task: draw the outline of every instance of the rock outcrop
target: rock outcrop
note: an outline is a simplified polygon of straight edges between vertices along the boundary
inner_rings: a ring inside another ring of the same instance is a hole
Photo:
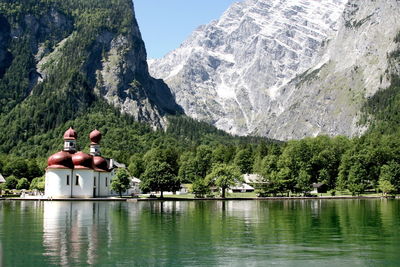
[[[89,4],[83,1],[63,2],[30,3],[25,6],[9,3],[1,3],[0,9],[5,15],[0,17],[0,79],[8,67],[15,65],[14,69],[23,68],[28,65],[28,86],[22,89],[26,92],[18,95],[18,99],[10,99],[4,100],[17,104],[33,95],[39,98],[48,98],[50,94],[57,95],[60,106],[64,103],[70,104],[69,111],[57,120],[73,119],[77,112],[83,112],[95,102],[95,98],[103,99],[121,111],[134,117],[137,121],[150,123],[154,128],[162,128],[166,126],[165,115],[183,113],[181,107],[177,105],[168,86],[162,80],[154,79],[149,75],[145,48],[135,16],[133,3],[129,0],[120,0],[105,4],[101,1],[93,1]],[[115,17],[116,8],[125,8],[120,13],[120,17]],[[11,77],[17,73],[9,73]],[[13,90],[4,86],[5,90]],[[63,93],[67,97],[62,100]],[[13,58],[18,58],[14,63]]]
[[[362,113],[361,109],[367,98],[372,96],[379,90],[389,87],[391,78],[388,71],[389,65],[389,54],[396,48],[395,39],[400,30],[400,2],[393,0],[386,1],[382,0],[369,0],[362,3],[354,0],[347,4],[340,22],[340,28],[335,37],[329,40],[318,63],[312,68],[294,79],[280,90],[278,98],[284,100],[284,105],[278,105],[282,111],[274,118],[257,129],[259,133],[281,139],[300,138],[306,136],[315,136],[319,134],[358,136],[366,130],[368,125],[359,124],[359,120]]]
[[[211,122],[219,128],[240,135],[259,135],[284,140],[321,134],[354,136],[363,132],[365,127],[357,123],[361,107],[367,97],[372,95],[381,88],[385,88],[391,83],[387,74],[388,60],[387,56],[394,48],[394,39],[400,30],[399,16],[400,10],[400,1],[369,0],[361,2],[353,0],[303,1],[281,0],[247,0],[230,7],[220,19],[197,29],[186,42],[163,58],[149,61],[151,75],[164,79],[174,93],[177,101],[189,116]]]

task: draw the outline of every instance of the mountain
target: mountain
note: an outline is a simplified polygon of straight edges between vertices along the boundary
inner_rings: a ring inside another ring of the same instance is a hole
[[[354,136],[363,133],[368,125],[360,125],[361,110],[367,99],[381,89],[387,88],[391,82],[388,70],[389,60],[388,55],[396,48],[395,37],[400,30],[398,18],[399,12],[399,1],[369,0],[361,2],[354,0],[300,1],[286,0],[245,0],[230,7],[220,19],[200,27],[177,49],[169,53],[163,58],[149,61],[150,73],[155,77],[164,79],[174,93],[176,100],[189,116],[210,122],[219,128],[239,135],[258,135],[283,140],[321,134]]]
[[[7,133],[0,135],[0,152],[8,152],[20,142],[24,142],[33,136],[43,134],[80,117],[95,109],[107,111],[112,110],[134,117],[135,121],[148,123],[155,128],[166,127],[166,115],[182,114],[182,109],[176,103],[167,85],[162,81],[151,77],[148,72],[145,47],[135,17],[133,3],[129,0],[115,0],[106,2],[99,0],[38,1],[22,0],[0,0],[0,128]]]

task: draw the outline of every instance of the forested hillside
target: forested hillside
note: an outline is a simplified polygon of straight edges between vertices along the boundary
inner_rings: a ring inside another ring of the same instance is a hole
[[[145,180],[161,170],[178,179],[178,183],[192,183],[201,189],[210,185],[206,177],[224,168],[242,173],[257,173],[262,175],[264,184],[259,190],[264,194],[307,193],[311,188],[312,183],[325,183],[333,194],[338,190],[348,190],[354,194],[359,194],[369,190],[400,192],[400,106],[399,49],[390,54],[390,66],[387,72],[392,78],[390,88],[380,91],[365,104],[362,124],[369,128],[366,134],[359,138],[336,137],[332,138],[324,136],[282,143],[258,137],[238,137],[230,135],[207,124],[184,116],[174,101],[170,92],[163,82],[152,78],[148,75],[144,46],[132,10],[132,3],[128,0],[114,0],[105,2],[100,0],[44,0],[38,1],[18,0],[0,1],[0,172],[6,177],[27,178],[28,182],[35,178],[43,175],[47,157],[62,148],[64,131],[72,126],[78,133],[78,149],[88,151],[89,145],[88,135],[95,127],[103,133],[102,154],[127,164],[130,174]],[[119,65],[130,65],[126,69]],[[400,37],[395,40],[399,46]]]
[[[22,0],[1,1],[0,7],[0,127],[5,134],[0,135],[0,151],[6,153],[18,151],[19,146],[34,136],[46,135],[67,123],[83,116],[90,116],[93,110],[108,110],[113,109],[128,114],[136,120],[146,122],[157,128],[162,128],[166,115],[181,113],[180,108],[176,105],[168,88],[161,82],[148,76],[144,45],[134,16],[132,2],[128,0],[116,0],[104,2],[99,0],[71,1],[50,0],[34,1]],[[132,123],[130,118],[120,123],[121,128]],[[100,65],[108,60],[117,65]],[[38,152],[37,156],[43,156],[48,153]],[[110,73],[104,70],[108,68],[115,72]],[[108,85],[111,81],[116,85]],[[49,144],[40,144],[45,147]],[[35,156],[32,151],[30,156]]]
[[[181,109],[175,103],[168,88],[162,81],[153,79],[148,75],[145,48],[134,15],[132,2],[128,0],[114,0],[105,2],[100,0],[43,0],[39,1],[19,0],[0,0],[0,123],[0,172],[6,176],[25,177],[30,180],[43,174],[47,156],[62,148],[62,136],[65,130],[72,125],[79,134],[78,145],[81,150],[88,150],[88,135],[95,127],[103,133],[102,151],[104,156],[114,158],[129,165],[132,156],[143,155],[152,148],[173,149],[177,155],[184,151],[195,150],[198,145],[205,144],[214,147],[218,144],[229,145],[234,150],[237,145],[261,142],[262,138],[239,138],[233,137],[206,124],[184,117],[171,117],[166,131],[167,115],[181,114]]]

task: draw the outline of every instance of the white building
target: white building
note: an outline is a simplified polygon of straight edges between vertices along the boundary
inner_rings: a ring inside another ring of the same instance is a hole
[[[245,183],[237,183],[237,184],[229,188],[228,191],[230,193],[238,193],[253,192],[256,190],[251,186]]]
[[[51,198],[81,198],[106,197],[110,195],[110,185],[113,174],[111,160],[101,157],[100,148],[101,133],[97,130],[92,131],[89,136],[91,142],[90,147],[90,155],[83,152],[76,152],[76,145],[77,133],[71,128],[64,133],[64,147],[63,151],[58,152],[49,157],[45,177],[45,196]]]

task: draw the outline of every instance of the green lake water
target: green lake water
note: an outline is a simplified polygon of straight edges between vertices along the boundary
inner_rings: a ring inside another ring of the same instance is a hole
[[[285,201],[253,201],[139,202],[135,203],[117,202],[34,202],[0,201],[0,266],[185,266],[396,266],[400,266],[400,200],[287,200]]]

